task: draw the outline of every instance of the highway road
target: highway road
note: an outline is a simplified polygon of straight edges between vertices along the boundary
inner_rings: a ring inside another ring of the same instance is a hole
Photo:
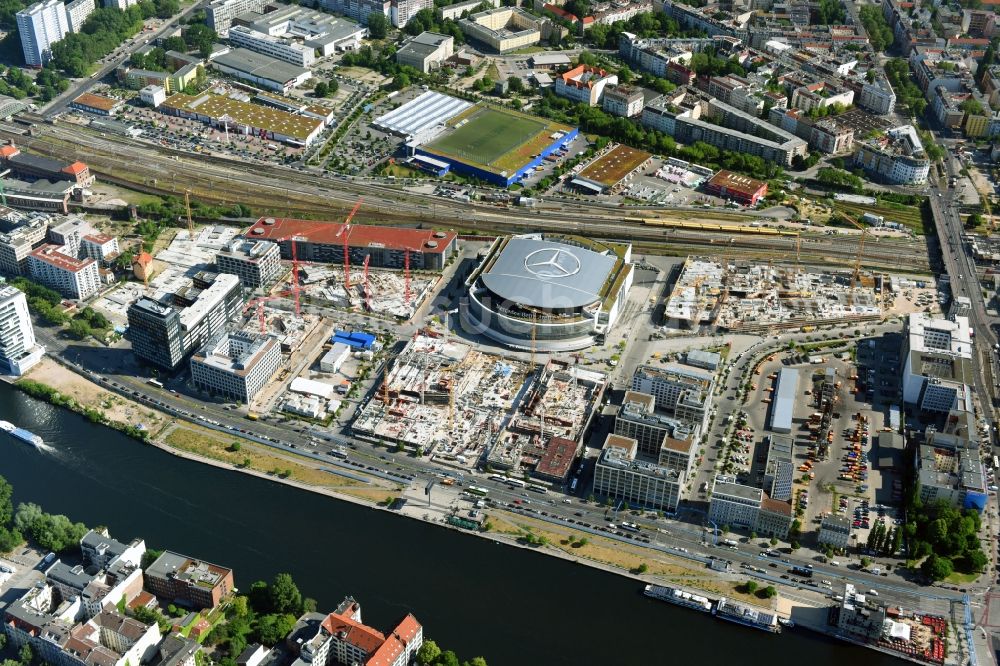
[[[938,234],[945,269],[950,279],[953,297],[964,296],[971,300],[970,323],[974,332],[974,349],[973,360],[976,390],[983,408],[982,416],[993,425],[995,421],[992,398],[995,392],[995,373],[988,370],[997,357],[992,347],[997,343],[996,320],[986,313],[982,290],[975,264],[963,241],[964,230],[958,210],[957,192],[947,187],[947,182],[939,181],[931,187],[930,202]],[[950,152],[947,164],[949,176],[956,175],[960,167]]]

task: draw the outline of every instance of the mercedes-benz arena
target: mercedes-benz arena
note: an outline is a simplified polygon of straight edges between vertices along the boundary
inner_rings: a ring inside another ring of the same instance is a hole
[[[469,298],[461,313],[466,325],[509,347],[545,351],[562,351],[580,349],[603,342],[607,333],[615,324],[632,283],[631,245],[604,243],[576,236],[532,234],[499,238],[492,244],[481,263],[470,275],[466,282]]]

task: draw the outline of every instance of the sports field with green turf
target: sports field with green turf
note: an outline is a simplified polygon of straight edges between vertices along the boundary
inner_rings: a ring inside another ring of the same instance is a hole
[[[519,169],[553,141],[551,135],[558,131],[566,132],[572,128],[557,123],[519,113],[477,106],[449,121],[451,128],[440,136],[422,147],[431,153],[459,160],[495,173],[512,172]]]

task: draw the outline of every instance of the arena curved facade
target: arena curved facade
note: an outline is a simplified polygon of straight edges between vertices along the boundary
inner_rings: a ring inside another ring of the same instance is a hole
[[[600,344],[616,322],[632,284],[631,245],[604,243],[577,236],[531,234],[497,238],[465,282],[469,300],[461,313],[465,325],[507,346],[519,349],[535,348],[541,351],[563,351],[586,348],[596,343]]]

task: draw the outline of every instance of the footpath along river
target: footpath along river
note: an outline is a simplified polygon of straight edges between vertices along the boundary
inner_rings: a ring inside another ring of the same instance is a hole
[[[167,548],[234,568],[239,588],[284,570],[292,573],[304,595],[318,599],[320,610],[329,610],[347,593],[361,601],[365,622],[383,629],[410,610],[423,623],[426,635],[465,659],[482,654],[491,666],[694,664],[770,666],[808,662],[809,666],[888,666],[902,661],[797,629],[775,636],[730,624],[641,596],[638,582],[542,554],[511,547],[253,477],[182,459],[29,397],[0,382],[0,417],[43,436],[48,448],[38,450],[0,434],[0,472],[15,488],[15,502],[34,502],[89,525],[106,525],[119,541],[141,536],[150,548]]]

